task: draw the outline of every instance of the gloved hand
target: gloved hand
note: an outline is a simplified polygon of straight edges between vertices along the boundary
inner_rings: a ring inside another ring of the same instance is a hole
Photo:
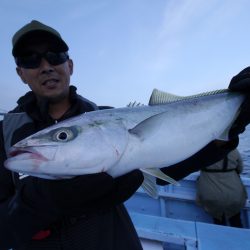
[[[233,124],[230,130],[229,135],[230,138],[234,138],[245,131],[245,127],[250,123],[250,67],[247,67],[231,79],[230,83],[228,88],[232,91],[238,91],[244,93],[246,96],[245,100],[242,105],[240,113],[236,120]]]
[[[142,183],[144,178],[142,172],[139,170],[134,170],[126,174],[113,179],[114,181],[113,187],[112,187],[110,191],[94,200],[90,200],[86,205],[85,203],[85,211],[89,213],[92,213],[98,211],[103,211],[124,202],[132,196],[140,186]]]
[[[132,196],[141,185],[144,179],[142,172],[139,170],[134,170],[122,176],[121,176],[114,179],[115,183],[113,191],[114,195],[114,203],[115,205],[124,202]]]

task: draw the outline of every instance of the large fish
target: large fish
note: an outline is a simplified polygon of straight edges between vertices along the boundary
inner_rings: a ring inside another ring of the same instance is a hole
[[[157,170],[179,162],[191,156],[207,144],[215,139],[226,140],[228,131],[239,112],[240,107],[244,99],[244,94],[221,90],[185,97],[181,97],[154,90],[148,106],[141,106],[120,108],[96,111],[83,114],[56,124],[28,137],[14,145],[10,150],[5,165],[10,170],[49,179],[68,178],[78,175],[101,172],[106,172],[115,178],[135,169],[140,169],[148,174],[173,182]]]

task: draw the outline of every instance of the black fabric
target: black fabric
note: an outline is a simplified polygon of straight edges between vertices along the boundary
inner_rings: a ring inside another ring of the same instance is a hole
[[[220,169],[222,170],[218,169],[202,169],[202,171],[212,173],[221,173],[236,171],[237,173],[236,169],[225,169],[227,170]]]
[[[250,67],[247,67],[241,71],[231,79],[229,86],[229,89],[233,91],[250,92]]]
[[[241,213],[239,213],[235,215],[230,218],[229,217],[229,222],[230,226],[239,228],[243,228],[243,225],[241,219]]]
[[[112,206],[122,203],[130,197],[138,188],[143,181],[143,174],[138,170],[134,170],[134,171],[114,179],[106,173],[91,174],[79,176],[72,179],[60,180],[49,180],[33,177],[26,177],[23,181],[21,186],[23,201],[40,213],[54,213],[59,216],[80,216],[86,213],[94,213],[100,210],[108,209]]]
[[[91,212],[91,208],[96,204],[96,200],[112,191],[114,184],[114,179],[106,173],[102,173],[98,174],[94,174],[79,176],[71,179],[61,180],[50,180],[33,177],[26,177],[22,182],[22,188],[21,186],[23,201],[40,213],[51,213],[53,212],[58,215],[65,216],[75,216],[80,215],[86,212]]]
[[[142,183],[143,179],[141,172],[137,170],[115,179],[105,173],[77,177],[70,180],[53,181],[45,180],[30,176],[19,181],[18,174],[14,174],[18,182],[15,190],[11,172],[4,168],[3,163],[6,158],[3,139],[2,128],[2,122],[1,127],[0,150],[1,163],[0,170],[0,250],[4,250],[10,248],[23,250],[36,249],[68,249],[72,250],[85,249],[89,250],[110,249],[130,249],[141,250],[140,242],[130,219],[122,203],[132,195]],[[18,100],[18,106],[11,112],[27,112],[34,122],[25,124],[13,133],[12,144],[39,130],[51,125],[55,122],[48,114],[46,99],[38,104],[32,92],[30,92]],[[63,116],[59,121],[84,112],[94,111],[95,107],[89,102],[77,95],[75,87],[70,87],[70,95],[72,106]],[[30,240],[39,230],[52,229],[49,237],[43,240]],[[72,223],[72,219],[78,222]]]
[[[241,107],[241,110],[239,115],[236,120],[233,124],[231,128],[229,134],[231,139],[232,138],[237,137],[239,134],[244,132],[245,131],[245,127],[250,123],[250,67],[247,67],[231,79],[230,83],[228,88],[232,91],[238,91],[244,93],[246,97]]]
[[[223,171],[226,172],[228,167],[228,157],[226,156],[223,161]]]
[[[229,218],[228,217],[228,221],[225,216],[226,215],[223,215],[221,220],[216,218],[213,218],[214,224],[219,225],[227,226],[228,225],[232,227],[243,228],[243,225],[241,219],[241,213],[239,213],[235,215]]]
[[[51,250],[60,250],[64,249],[77,250],[128,250],[128,249],[135,250],[142,250],[142,248],[133,227],[131,227],[131,221],[124,206],[118,206],[113,208],[109,212],[103,213],[99,213],[87,215],[74,219],[67,219],[63,220],[63,225],[57,224],[52,230],[52,237],[49,237],[41,241],[31,241],[28,248],[17,248],[14,250],[38,250],[42,249]],[[122,234],[127,231],[127,228],[131,228],[130,233]],[[82,243],[84,240],[84,246]]]

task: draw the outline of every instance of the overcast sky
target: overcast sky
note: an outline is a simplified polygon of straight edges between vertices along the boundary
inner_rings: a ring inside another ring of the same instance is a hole
[[[100,105],[111,105],[117,107],[124,107],[131,101],[137,101],[147,105],[151,93],[154,88],[180,95],[187,95],[227,87],[231,77],[250,64],[250,1],[246,0],[85,0],[0,0],[0,37],[1,41],[0,52],[1,75],[0,110],[8,110],[14,107],[17,99],[30,89],[22,83],[16,74],[14,61],[11,55],[11,39],[14,33],[24,25],[34,19],[38,20],[57,29],[70,47],[69,53],[74,62],[74,73],[71,79],[71,84],[77,86],[79,93]]]

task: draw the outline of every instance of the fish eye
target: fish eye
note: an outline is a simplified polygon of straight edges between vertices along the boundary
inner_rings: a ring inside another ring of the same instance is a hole
[[[80,126],[71,126],[69,127],[61,127],[54,129],[50,131],[49,131],[47,135],[49,139],[55,142],[67,142],[72,140],[75,139],[82,130]]]
[[[58,140],[66,140],[68,138],[68,134],[65,132],[60,132],[57,137]]]
[[[53,140],[56,141],[62,142],[66,142],[73,139],[74,138],[74,134],[73,133],[70,129],[64,128],[62,129],[61,129],[55,132],[53,136]]]

